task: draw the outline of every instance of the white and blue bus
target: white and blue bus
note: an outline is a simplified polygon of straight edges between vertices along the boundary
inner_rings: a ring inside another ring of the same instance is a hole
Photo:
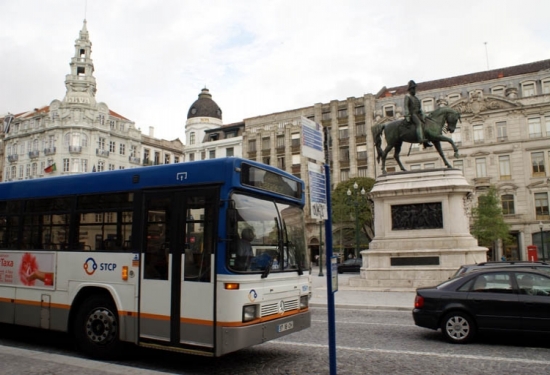
[[[219,356],[274,339],[309,327],[311,318],[308,306],[311,278],[304,234],[304,182],[290,174],[263,164],[238,158],[226,158],[149,167],[0,183],[0,322],[72,333],[80,349],[90,356],[104,358],[115,357],[124,341],[142,346],[210,356]],[[253,233],[245,250],[243,232]]]

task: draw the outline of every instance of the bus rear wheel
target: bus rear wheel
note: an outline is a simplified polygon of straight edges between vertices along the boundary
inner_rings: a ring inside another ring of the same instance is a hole
[[[74,323],[74,334],[78,347],[88,356],[100,359],[112,358],[118,356],[121,350],[121,343],[119,339],[119,328],[118,315],[116,307],[110,298],[99,296],[92,296],[84,301],[78,310]]]

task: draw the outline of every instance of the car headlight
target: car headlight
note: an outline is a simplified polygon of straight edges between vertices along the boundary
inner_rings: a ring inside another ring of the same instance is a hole
[[[308,303],[309,297],[308,295],[304,295],[300,297],[300,309],[303,309],[308,308]]]
[[[248,305],[243,307],[243,311],[242,320],[244,322],[246,322],[256,319],[257,305]]]

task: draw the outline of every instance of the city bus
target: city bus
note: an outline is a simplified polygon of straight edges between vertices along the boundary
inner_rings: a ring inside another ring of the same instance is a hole
[[[111,358],[119,354],[125,342],[141,346],[215,357],[281,337],[308,328],[311,320],[308,304],[311,292],[311,274],[305,240],[304,212],[305,196],[303,181],[290,174],[267,165],[243,159],[230,157],[192,162],[6,182],[0,183],[0,323],[34,327],[70,333],[82,352],[96,358]],[[247,254],[241,251],[243,231],[253,231]]]

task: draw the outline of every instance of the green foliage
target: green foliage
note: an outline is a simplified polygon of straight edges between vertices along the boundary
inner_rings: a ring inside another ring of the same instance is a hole
[[[502,209],[502,204],[496,188],[492,185],[485,195],[479,197],[477,206],[472,210],[472,214],[474,221],[471,230],[472,235],[478,239],[478,243],[482,246],[492,247],[495,242],[500,239],[504,244],[511,243],[512,239],[509,233],[510,229],[509,225],[504,220]]]
[[[358,177],[339,183],[333,192],[331,197],[332,201],[332,219],[334,224],[350,223],[351,225],[355,225],[355,207],[354,203],[357,202],[357,210],[358,214],[360,231],[371,241],[374,236],[374,225],[372,207],[367,196],[376,181],[371,178]],[[348,197],[347,193],[348,189],[351,191],[352,195]],[[360,194],[363,187],[365,191],[365,195]],[[353,187],[356,182],[358,186],[358,190]]]

